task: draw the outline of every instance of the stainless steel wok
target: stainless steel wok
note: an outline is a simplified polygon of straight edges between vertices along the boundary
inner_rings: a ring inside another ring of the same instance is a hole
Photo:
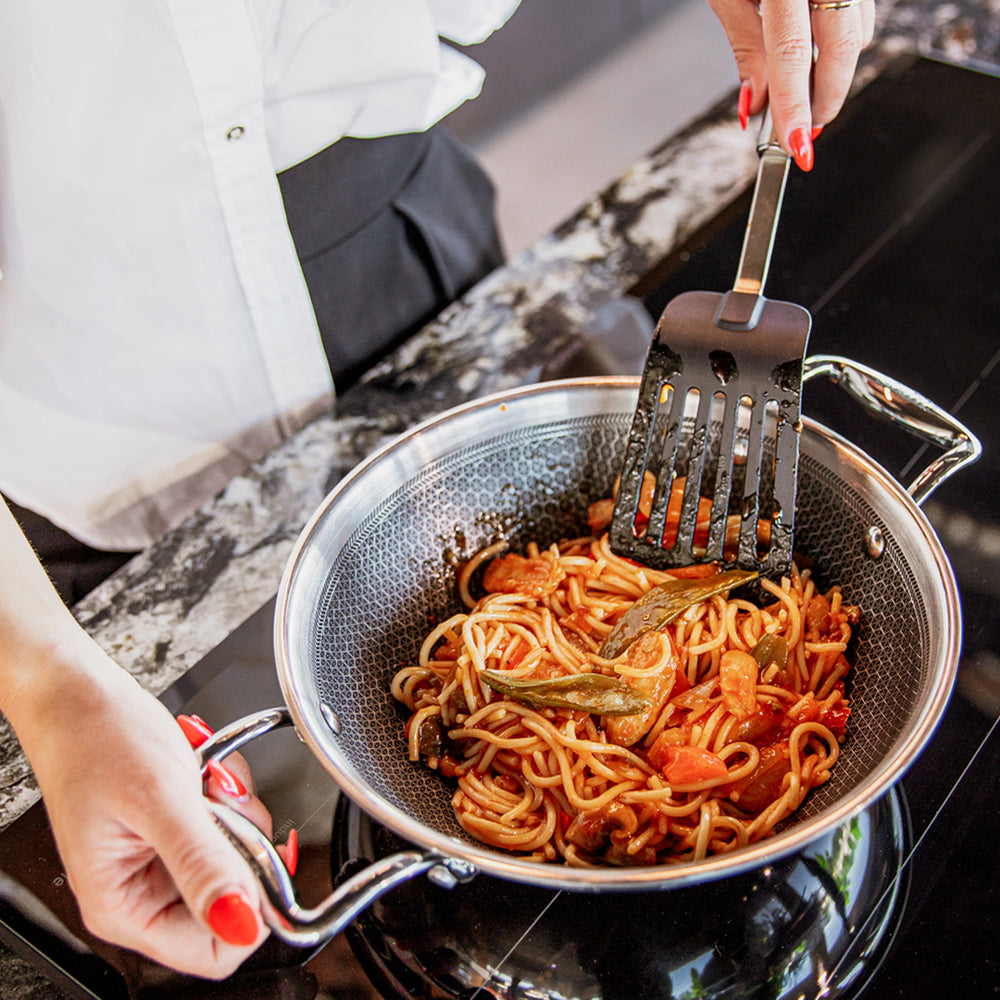
[[[461,406],[417,426],[364,461],[329,494],[302,532],[286,565],[276,604],[274,640],[279,678],[287,706],[232,724],[202,748],[203,757],[220,758],[273,727],[292,724],[343,791],[374,818],[416,847],[363,870],[316,908],[302,908],[282,863],[264,834],[225,805],[211,805],[260,878],[268,900],[265,917],[278,937],[308,946],[335,934],[378,895],[420,872],[446,885],[483,873],[528,884],[581,891],[666,889],[728,876],[767,864],[845,822],[898,781],[931,736],[952,691],[961,641],[960,609],[954,573],[919,504],[943,479],[980,454],[976,437],[933,404],[896,382],[844,359],[824,357],[807,360],[806,377],[829,376],[868,408],[946,451],[906,489],[855,446],[815,422],[803,420],[795,548],[815,559],[821,582],[838,584],[863,614],[849,687],[852,710],[847,742],[831,777],[771,839],[722,855],[669,866],[587,869],[533,862],[484,846],[464,834],[451,813],[451,790],[438,774],[408,761],[400,712],[389,693],[389,680],[400,665],[413,661],[430,623],[459,609],[451,563],[504,535],[515,550],[529,540],[549,541],[579,534],[589,502],[610,495],[636,399],[638,379],[594,378],[528,386]]]

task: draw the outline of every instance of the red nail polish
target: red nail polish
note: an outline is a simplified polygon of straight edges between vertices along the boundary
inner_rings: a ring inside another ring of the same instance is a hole
[[[811,134],[811,140],[815,141],[818,136],[822,133],[824,126],[820,125],[813,128]]]
[[[803,127],[798,127],[789,134],[788,140],[796,165],[806,173],[812,169],[814,157],[812,143],[810,136],[810,130]]]
[[[257,940],[260,928],[258,915],[241,893],[233,892],[218,897],[211,905],[207,913],[207,921],[215,935],[227,943],[236,946],[249,946]]]
[[[297,868],[298,858],[298,836],[296,828],[292,828],[289,833],[284,849],[284,862],[290,876],[294,876]]]
[[[738,115],[741,126],[744,130],[748,127],[751,100],[752,98],[752,89],[749,82],[742,82],[740,88],[738,100]]]
[[[224,793],[231,798],[240,799],[245,799],[248,794],[244,785],[234,774],[214,759],[210,759],[206,766],[211,776],[215,778]]]
[[[179,715],[176,720],[192,748],[197,748],[207,741],[214,733],[198,716]]]

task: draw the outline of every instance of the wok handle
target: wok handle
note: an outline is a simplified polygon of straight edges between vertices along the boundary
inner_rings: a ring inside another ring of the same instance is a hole
[[[228,805],[208,800],[210,810],[248,864],[263,892],[262,916],[274,934],[283,941],[294,946],[313,947],[337,935],[372,902],[396,886],[421,873],[428,872],[437,884],[447,887],[469,880],[476,872],[466,863],[434,852],[408,851],[396,853],[369,865],[346,880],[318,905],[308,908],[299,902],[291,877],[267,835],[248,819]],[[294,724],[287,707],[266,710],[239,720],[220,730],[197,750],[204,774],[208,760],[219,760],[269,731]]]
[[[823,374],[847,392],[874,416],[898,425],[912,435],[946,451],[924,469],[906,489],[917,504],[921,505],[941,483],[964,466],[977,460],[982,452],[982,444],[973,432],[950,414],[914,390],[883,374],[851,360],[837,356],[817,355],[806,359],[803,368],[803,382]]]

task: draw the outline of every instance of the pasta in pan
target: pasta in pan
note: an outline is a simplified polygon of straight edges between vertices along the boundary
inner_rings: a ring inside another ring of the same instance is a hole
[[[463,830],[486,844],[537,859],[579,865],[646,865],[696,859],[758,841],[796,810],[810,790],[825,782],[838,758],[850,711],[844,683],[850,667],[845,655],[859,609],[844,604],[839,589],[818,593],[809,570],[794,567],[781,582],[759,581],[767,597],[761,607],[738,595],[740,580],[704,565],[668,573],[650,570],[612,553],[606,533],[540,549],[531,544],[524,555],[503,552],[503,543],[484,549],[463,567],[458,586],[467,610],[441,622],[425,637],[418,662],[396,672],[391,693],[407,709],[406,737],[410,756],[457,782],[451,805]],[[482,568],[483,598],[473,598],[471,581]]]

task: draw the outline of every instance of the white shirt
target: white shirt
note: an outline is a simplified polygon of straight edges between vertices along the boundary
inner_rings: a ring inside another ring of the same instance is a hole
[[[0,445],[0,491],[98,548],[133,549],[150,543],[332,401],[333,388],[307,291],[283,213],[276,174],[345,135],[367,137],[425,129],[480,90],[481,67],[440,40],[471,44],[484,39],[514,11],[518,0],[21,0],[0,5]]]

